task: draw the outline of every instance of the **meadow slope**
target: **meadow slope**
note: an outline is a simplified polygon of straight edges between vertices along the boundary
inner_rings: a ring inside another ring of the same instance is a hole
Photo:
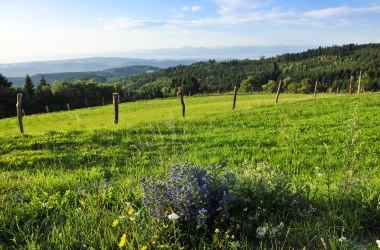
[[[19,135],[16,118],[0,119],[0,246],[22,248],[26,247],[49,248],[116,248],[120,235],[110,226],[113,220],[125,210],[124,203],[131,202],[136,209],[142,208],[140,179],[149,176],[165,176],[174,163],[191,162],[200,166],[221,165],[230,170],[255,169],[264,164],[269,169],[283,172],[291,180],[308,189],[307,216],[286,222],[284,232],[277,238],[269,233],[264,237],[249,238],[243,233],[236,232],[236,236],[240,235],[238,246],[247,248],[280,244],[283,248],[324,247],[320,238],[324,238],[332,249],[348,248],[363,245],[376,248],[375,241],[380,235],[380,132],[380,94],[347,95],[321,94],[315,98],[311,95],[281,95],[278,106],[274,104],[274,95],[238,95],[236,109],[232,111],[232,95],[185,97],[187,118],[182,118],[179,99],[166,99],[120,104],[119,125],[113,125],[113,106],[107,106],[46,114],[33,115],[24,117],[25,135]],[[131,236],[131,249],[145,245],[149,248],[160,248],[153,244]],[[94,201],[85,200],[81,190],[85,190]],[[209,246],[210,242],[205,238],[198,246]],[[344,235],[351,240],[344,244],[339,240]]]

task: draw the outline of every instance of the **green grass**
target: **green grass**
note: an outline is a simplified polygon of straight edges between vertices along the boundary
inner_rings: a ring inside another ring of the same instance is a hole
[[[380,226],[374,223],[380,221],[380,196],[380,159],[380,94],[368,94],[356,96],[320,94],[316,99],[311,95],[281,95],[278,106],[274,104],[274,95],[238,95],[236,109],[232,111],[232,95],[186,98],[186,118],[182,118],[179,99],[154,100],[120,104],[119,125],[113,125],[113,107],[109,106],[29,116],[24,117],[25,136],[19,133],[16,118],[0,119],[0,245],[4,247],[25,248],[88,248],[116,248],[119,236],[110,225],[121,212],[125,201],[131,201],[137,207],[141,206],[141,195],[140,178],[148,176],[165,175],[173,163],[190,162],[203,166],[221,164],[231,170],[253,167],[264,162],[273,168],[286,171],[291,179],[301,184],[310,186],[310,196],[317,212],[287,225],[288,235],[281,246],[299,248],[323,247],[319,238],[324,237],[332,249],[353,246],[360,243],[374,248],[376,237],[380,237]],[[342,245],[337,240],[343,234],[348,236],[353,245]],[[41,205],[47,202],[51,205],[49,209]],[[76,195],[66,194],[68,189]],[[84,194],[77,190],[86,190]],[[363,220],[370,213],[371,217]]]

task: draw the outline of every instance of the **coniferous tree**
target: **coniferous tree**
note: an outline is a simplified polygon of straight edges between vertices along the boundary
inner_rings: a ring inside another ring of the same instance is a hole
[[[0,119],[3,118],[15,115],[15,107],[16,93],[16,89],[12,88],[12,82],[11,82],[5,77],[1,74],[0,75]]]
[[[35,99],[36,109],[38,109],[38,112],[43,112],[41,111],[46,110],[45,108],[45,104],[46,105],[50,106],[52,103],[54,99],[54,97],[49,84],[46,81],[43,75],[41,75],[41,78],[36,90]]]
[[[0,75],[0,86],[7,87],[11,87],[12,83],[5,77],[1,74]]]
[[[23,86],[22,87],[22,91],[27,95],[30,97],[33,97],[35,93],[35,88],[33,84],[32,80],[28,74],[27,74],[25,78],[25,81]]]
[[[44,77],[44,75],[41,75],[41,77],[39,85],[40,87],[44,87],[48,85]]]

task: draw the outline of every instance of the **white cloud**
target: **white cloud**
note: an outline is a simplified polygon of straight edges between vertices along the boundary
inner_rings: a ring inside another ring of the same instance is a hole
[[[203,9],[203,7],[201,6],[193,6],[192,5],[191,10],[195,12],[195,11],[199,11]]]
[[[239,9],[250,10],[256,9],[266,4],[267,1],[247,0],[211,0],[216,3],[219,7],[218,13],[221,15],[229,14]]]
[[[183,15],[161,20],[146,20],[132,19],[125,17],[117,17],[106,20],[104,19],[98,19],[103,23],[102,27],[111,30],[136,30],[141,31],[149,28],[156,27],[163,32],[168,31],[180,31],[203,27],[208,28],[214,26],[227,26],[225,27],[244,25],[268,24],[280,26],[289,25],[305,25],[316,28],[322,28],[343,27],[348,25],[354,21],[347,17],[356,17],[359,15],[380,13],[380,7],[365,7],[361,8],[345,7],[328,8],[324,9],[308,11],[303,13],[295,10],[284,10],[280,8],[269,8],[263,5],[270,3],[264,0],[261,7],[253,1],[239,0],[211,0],[217,3],[220,8],[218,11],[223,13],[216,17],[208,17],[200,19],[186,19]],[[181,7],[181,11],[198,11],[204,8],[202,6],[195,5]],[[247,6],[247,9],[240,9]],[[224,13],[223,9],[226,8]]]
[[[152,27],[157,26],[164,25],[164,22],[151,20],[144,20],[132,19],[125,17],[116,17],[108,20],[100,18],[97,20],[103,22],[103,28],[107,29],[108,30],[124,30],[140,28],[147,27]]]
[[[335,17],[348,16],[358,14],[362,15],[367,14],[380,14],[380,7],[371,7],[363,8],[343,7],[336,7],[334,8],[328,8],[319,10],[315,10],[311,11],[305,13],[305,16],[315,18],[331,18]]]
[[[201,6],[196,5],[194,6],[185,6],[181,8],[181,10],[186,11],[190,11],[194,12],[202,10],[204,8]]]

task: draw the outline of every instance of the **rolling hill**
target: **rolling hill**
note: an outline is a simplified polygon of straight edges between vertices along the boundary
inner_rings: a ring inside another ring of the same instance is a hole
[[[40,74],[36,74],[31,76],[31,78],[34,83],[38,83],[43,74],[47,82],[51,83],[55,81],[69,81],[77,79],[84,80],[94,79],[98,82],[105,82],[112,79],[117,78],[125,77],[138,74],[153,72],[161,69],[153,66],[141,65],[137,65],[133,66],[130,66],[114,68],[107,69],[98,71],[78,72],[64,72],[60,73]],[[9,79],[15,86],[20,86],[24,83],[25,77],[10,77]]]
[[[164,68],[181,64],[184,65],[188,65],[197,60],[170,60],[166,59],[158,60],[134,58],[110,57],[92,57],[90,58],[85,58],[64,60],[44,61],[27,62],[7,64],[0,64],[0,73],[8,78],[15,77],[25,77],[26,74],[32,75],[39,74],[45,74],[67,72],[83,72],[105,70],[105,69],[122,67],[140,65],[147,65],[155,67]]]

